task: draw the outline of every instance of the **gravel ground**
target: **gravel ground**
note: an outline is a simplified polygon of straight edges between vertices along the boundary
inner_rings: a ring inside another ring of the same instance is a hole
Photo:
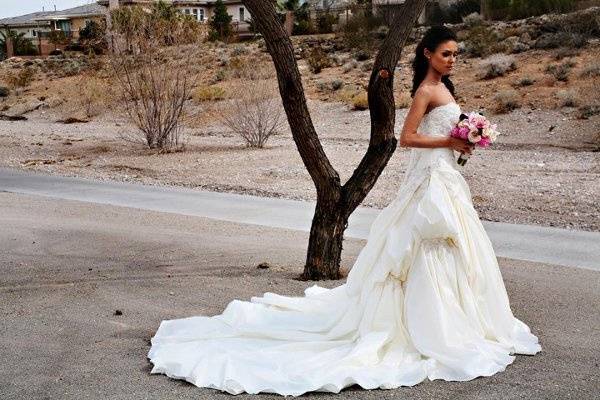
[[[135,132],[134,128],[123,121],[105,119],[83,124],[66,125],[54,121],[58,118],[49,111],[38,111],[28,114],[29,120],[16,122],[0,121],[0,165],[41,171],[68,176],[86,177],[104,180],[133,181],[153,185],[176,185],[207,190],[296,199],[314,200],[315,194],[312,182],[302,163],[288,129],[271,139],[265,149],[246,148],[240,138],[218,125],[208,123],[202,128],[187,131],[187,151],[177,153],[157,154],[120,138],[124,132]],[[534,224],[592,231],[600,231],[600,115],[586,120],[576,120],[574,108],[553,111],[521,109],[508,114],[491,116],[504,134],[491,149],[478,149],[462,171],[470,186],[475,206],[482,219],[511,223]],[[325,150],[335,168],[339,171],[342,181],[348,179],[367,148],[370,129],[369,111],[351,111],[342,103],[309,100],[313,121]],[[407,149],[398,148],[376,185],[363,203],[364,206],[382,208],[392,200],[399,188],[408,158]],[[399,133],[406,110],[398,110],[396,125]]]
[[[313,284],[292,279],[301,272],[306,249],[307,233],[224,222],[201,218],[0,192],[0,316],[0,396],[3,400],[156,399],[233,399],[230,395],[150,373],[151,365],[146,358],[150,340],[162,319],[219,314],[232,299],[248,300],[267,291],[288,295],[302,295],[304,289]],[[362,399],[462,399],[467,400],[508,399],[593,399],[600,390],[598,336],[600,297],[600,272],[504,259],[499,259],[514,314],[528,324],[541,341],[543,351],[533,357],[519,356],[506,370],[491,377],[462,382],[427,381],[411,388],[366,391],[354,385],[338,394],[309,394],[301,398]],[[351,266],[365,242],[357,240],[345,240],[342,265]],[[341,281],[320,281],[319,286],[332,287],[341,285]],[[262,261],[272,264],[268,270],[255,268]],[[282,399],[281,396],[262,394],[260,399]],[[253,399],[257,396],[239,395],[236,399]]]

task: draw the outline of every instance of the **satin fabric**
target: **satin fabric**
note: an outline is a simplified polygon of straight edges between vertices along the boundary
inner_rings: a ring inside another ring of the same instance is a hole
[[[366,389],[387,389],[414,385],[426,379],[464,381],[501,372],[514,360],[516,354],[535,354],[541,350],[538,340],[524,323],[513,316],[503,281],[491,243],[472,204],[469,188],[458,169],[452,150],[447,148],[425,149],[413,148],[404,180],[396,197],[377,217],[371,227],[367,243],[358,256],[345,283],[332,289],[312,285],[301,298],[267,292],[248,301],[232,300],[222,314],[161,321],[147,356],[154,365],[151,372],[185,380],[199,387],[213,388],[234,394],[263,392],[297,396],[310,391],[336,392],[355,383]],[[460,107],[454,102],[434,109],[424,117],[419,128],[419,133],[436,136],[446,136],[460,114]]]

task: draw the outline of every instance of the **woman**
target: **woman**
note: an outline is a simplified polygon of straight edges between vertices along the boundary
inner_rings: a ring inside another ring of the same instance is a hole
[[[448,137],[449,131],[460,115],[460,108],[454,100],[454,88],[448,76],[455,62],[457,50],[456,36],[447,28],[435,27],[428,31],[417,48],[414,63],[413,103],[407,115],[400,139],[401,146],[412,147],[409,165],[397,196],[378,216],[372,225],[368,239],[343,285],[330,289],[314,285],[305,290],[305,297],[289,297],[268,292],[249,301],[232,300],[221,315],[163,321],[153,339],[148,356],[154,365],[152,372],[186,380],[200,387],[216,388],[233,394],[266,392],[297,396],[310,391],[336,392],[355,383],[367,389],[412,386],[426,379],[463,381],[500,372],[515,359],[514,354],[535,354],[541,349],[537,339],[525,324],[513,316],[493,248],[473,206],[468,186],[457,168],[453,150],[470,153],[472,149],[466,141]]]

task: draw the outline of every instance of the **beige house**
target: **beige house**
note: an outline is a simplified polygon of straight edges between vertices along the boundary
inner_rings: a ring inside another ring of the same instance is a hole
[[[216,0],[164,0],[165,2],[173,4],[177,8],[183,13],[192,16],[201,23],[206,23],[212,17]],[[232,16],[232,24],[234,32],[243,37],[251,34],[248,21],[251,17],[249,12],[243,4],[241,0],[222,0],[227,9],[228,14]],[[159,0],[99,0],[98,4],[108,8],[115,8],[120,6],[141,5],[141,6],[151,4]]]
[[[51,31],[60,31],[64,32],[66,37],[72,40],[77,40],[79,36],[79,30],[85,26],[87,22],[92,20],[99,21],[105,19],[106,13],[104,8],[96,4],[91,4],[59,11],[38,12],[10,18],[0,19],[0,30],[5,30],[9,29],[20,33],[24,33],[26,38],[30,39],[37,48],[40,55],[46,55],[56,48],[62,48],[65,46],[56,46],[48,41],[48,36]]]

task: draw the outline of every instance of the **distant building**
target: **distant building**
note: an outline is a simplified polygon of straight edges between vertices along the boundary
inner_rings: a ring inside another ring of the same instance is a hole
[[[95,4],[91,4],[58,11],[38,12],[10,18],[0,19],[0,30],[5,30],[9,29],[19,33],[24,33],[24,37],[30,39],[37,48],[40,55],[46,55],[56,48],[60,48],[65,46],[56,46],[48,41],[48,36],[51,31],[63,31],[66,37],[72,40],[78,39],[79,35],[79,30],[85,26],[87,22],[92,20],[99,21],[104,19],[106,15],[105,8]]]
[[[201,23],[206,23],[212,17],[216,0],[166,0],[167,3],[171,3],[183,13],[192,16]],[[249,21],[251,17],[249,12],[243,4],[241,0],[222,0],[226,7],[228,12],[232,17],[232,23],[233,29],[240,37],[251,35]],[[116,8],[122,6],[141,5],[139,6],[149,5],[159,0],[99,0],[97,4],[109,8]]]

